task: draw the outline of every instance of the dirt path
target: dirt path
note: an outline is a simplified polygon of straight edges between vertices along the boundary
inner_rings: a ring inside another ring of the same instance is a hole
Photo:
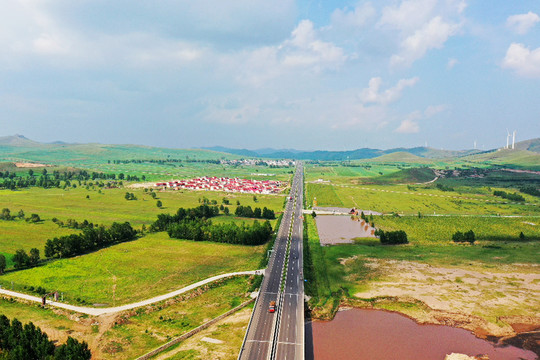
[[[141,301],[116,307],[102,308],[97,308],[76,306],[58,302],[47,300],[47,305],[65,309],[89,315],[96,316],[107,314],[111,314],[144,306],[171,298],[201,286],[215,281],[221,279],[234,276],[249,275],[264,275],[264,269],[259,270],[247,271],[223,274],[211,277],[172,292]],[[0,289],[0,294],[2,294],[31,301],[41,303],[42,298],[25,294],[3,289]]]

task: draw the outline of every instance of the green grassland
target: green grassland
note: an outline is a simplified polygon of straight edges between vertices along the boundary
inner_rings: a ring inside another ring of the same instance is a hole
[[[96,318],[74,316],[65,311],[48,308],[43,308],[36,304],[30,304],[14,301],[4,298],[0,298],[0,312],[10,318],[18,318],[22,323],[32,322],[46,332],[52,340],[57,340],[61,343],[65,341],[68,335],[88,342],[95,358],[116,359],[131,359],[150,351],[166,342],[173,337],[188,331],[246,301],[246,295],[250,285],[247,277],[238,277],[232,279],[224,280],[211,286],[208,290],[196,296],[190,294],[198,294],[197,290],[185,295],[185,300],[164,307],[162,302],[152,306],[152,311],[148,311],[148,307],[143,308],[135,313],[125,321],[111,327]],[[245,323],[241,326],[227,325],[218,325],[218,329],[212,333],[212,337],[225,341],[227,349],[237,355],[243,338]],[[219,353],[220,349],[215,349]]]
[[[435,217],[431,216],[421,218],[410,216],[405,217],[383,216],[377,216],[373,218],[377,227],[386,230],[404,230],[408,235],[410,241],[416,244],[423,244],[427,245],[436,243],[453,245],[451,240],[452,234],[458,231],[464,232],[470,230],[474,230],[477,240],[491,242],[509,242],[524,243],[518,239],[521,232],[525,235],[527,241],[540,241],[540,217],[529,218],[525,217],[513,218],[491,217],[465,216],[440,216]],[[536,254],[539,258],[540,261],[540,254]]]
[[[11,288],[13,282],[14,290],[27,291],[24,286],[42,287],[50,291],[58,291],[64,293],[64,299],[68,302],[77,303],[76,299],[84,300],[86,304],[103,303],[112,306],[133,302],[169,292],[206,278],[223,273],[256,269],[260,262],[264,246],[251,247],[247,246],[198,242],[170,239],[165,232],[146,235],[141,239],[106,248],[93,253],[73,258],[57,260],[35,268],[5,274],[0,279],[0,283],[6,288]]]
[[[539,153],[526,150],[508,150],[501,149],[501,150],[483,153],[470,156],[464,158],[465,161],[469,161],[476,164],[491,165],[498,165],[515,169],[519,169],[540,170],[540,155]]]
[[[354,185],[344,186],[325,184],[307,184],[306,203],[311,206],[315,196],[319,206],[334,206],[355,207],[366,210],[371,210],[384,213],[393,213],[416,214],[420,212],[424,214],[465,214],[518,215],[540,215],[540,199],[523,194],[526,200],[524,204],[511,203],[498,197],[493,196],[493,191],[498,189],[477,188],[473,189],[467,187],[455,189],[457,191],[442,191],[433,186],[381,185]]]
[[[366,178],[377,177],[383,174],[387,174],[399,171],[400,164],[391,164],[364,162],[353,161],[351,166],[345,166],[341,163],[330,162],[318,164],[308,164],[305,168],[305,178],[306,182],[312,182],[319,179],[328,180],[333,183],[344,184],[349,184],[353,180],[360,178]]]
[[[228,280],[221,286],[212,288],[201,295],[188,300],[165,307],[149,313],[140,310],[136,316],[130,317],[126,324],[115,326],[105,333],[101,345],[103,359],[132,359],[145,353],[216,317],[247,300],[246,295],[249,284],[246,277],[241,277]],[[229,337],[225,332],[217,337],[227,342],[234,341],[237,346],[233,350],[237,356],[243,336],[242,331],[234,331]]]
[[[216,201],[218,205],[222,204],[223,198],[227,198],[232,204],[228,206],[232,215],[237,207],[236,201],[240,201],[241,205],[255,207],[267,207],[277,213],[283,210],[284,196],[268,195],[257,195],[257,201],[249,194],[235,194],[220,192],[182,190],[178,191],[159,191],[155,200],[141,189],[123,188],[105,189],[93,188],[87,189],[82,186],[77,188],[57,189],[59,188],[46,189],[34,187],[16,191],[6,190],[0,190],[0,209],[9,208],[14,216],[21,208],[27,217],[33,213],[37,213],[43,221],[36,224],[27,223],[23,220],[0,221],[0,253],[13,254],[18,249],[23,249],[27,251],[34,247],[38,248],[43,255],[45,240],[76,232],[76,230],[61,228],[52,222],[53,217],[65,222],[69,219],[74,219],[80,222],[87,220],[95,224],[109,225],[113,222],[130,222],[135,228],[139,228],[143,225],[149,226],[160,213],[174,213],[180,207],[188,208],[200,205],[199,199],[205,198]],[[232,216],[220,216],[215,222],[238,222],[243,221],[250,222],[253,220],[236,218]],[[124,198],[127,191],[134,193],[137,199],[129,201]],[[158,199],[163,202],[163,208],[157,208],[156,203]]]
[[[540,222],[538,218],[444,217],[406,217],[378,216],[374,217],[375,225],[385,230],[405,230],[411,244],[396,246],[382,246],[377,239],[358,239],[355,244],[329,246],[323,247],[319,245],[315,222],[310,216],[306,217],[309,237],[309,246],[313,261],[317,293],[311,303],[317,317],[325,318],[331,317],[337,306],[338,300],[341,296],[349,296],[364,289],[365,284],[377,275],[361,261],[367,257],[372,258],[421,262],[436,266],[467,268],[477,267],[495,270],[502,264],[540,264]],[[457,244],[451,241],[452,234],[456,231],[466,231],[472,229],[477,236],[477,240],[474,245]],[[344,259],[359,258],[361,260],[349,261],[345,266]],[[524,240],[518,239],[521,231],[526,235]]]

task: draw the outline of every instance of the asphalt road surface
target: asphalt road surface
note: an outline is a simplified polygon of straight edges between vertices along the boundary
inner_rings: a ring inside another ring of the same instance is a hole
[[[292,183],[290,196],[293,200],[288,200],[282,220],[261,288],[239,357],[240,360],[288,359],[304,359],[304,327],[302,259],[302,223],[303,185],[303,165],[299,163]],[[290,254],[286,269],[285,264],[289,234],[291,232]],[[276,301],[277,309],[275,313],[269,313],[269,305],[271,301]],[[281,284],[284,272],[287,274],[283,290]]]

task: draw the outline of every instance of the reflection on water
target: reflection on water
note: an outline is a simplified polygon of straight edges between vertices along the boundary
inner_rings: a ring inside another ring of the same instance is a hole
[[[443,360],[448,353],[461,353],[469,355],[487,354],[490,360],[503,360],[522,359],[533,360],[537,359],[536,355],[532,352],[513,347],[498,347],[487,341],[477,338],[467,330],[438,325],[419,325],[410,319],[399,314],[376,310],[352,309],[338,312],[334,320],[327,322],[313,322],[306,327],[306,340],[310,338],[310,330],[313,335],[313,343],[306,343],[306,356],[313,354],[315,360],[413,360]],[[307,356],[306,360],[314,358]]]

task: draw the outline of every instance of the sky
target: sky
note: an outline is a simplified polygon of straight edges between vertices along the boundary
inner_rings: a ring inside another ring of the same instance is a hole
[[[448,149],[484,149],[505,146],[508,131],[516,131],[516,141],[540,137],[540,0],[380,0],[376,1],[210,0],[3,0],[0,18],[0,136],[20,134],[37,141],[91,142],[185,148],[219,145],[236,148],[281,148],[339,150],[425,146]]]

